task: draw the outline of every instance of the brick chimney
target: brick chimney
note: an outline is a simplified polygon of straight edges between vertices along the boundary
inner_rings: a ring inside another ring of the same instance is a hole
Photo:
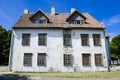
[[[24,9],[24,14],[28,14],[29,13],[28,9]]]
[[[71,13],[73,13],[76,9],[75,8],[71,8]]]
[[[51,7],[51,15],[55,15],[55,7]]]

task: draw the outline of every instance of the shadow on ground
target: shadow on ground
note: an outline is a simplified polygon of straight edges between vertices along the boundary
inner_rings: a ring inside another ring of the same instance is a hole
[[[4,75],[0,75],[0,80],[31,80],[27,78],[29,77],[16,75],[6,74],[2,74]]]

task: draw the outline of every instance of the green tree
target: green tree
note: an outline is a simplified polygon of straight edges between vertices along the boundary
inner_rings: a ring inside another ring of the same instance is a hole
[[[13,31],[9,30],[8,31],[1,26],[0,27],[0,65],[7,65],[8,64],[9,56],[10,44],[11,36],[11,32]]]
[[[120,59],[120,34],[112,38],[112,39],[110,43],[111,54],[111,58],[112,60],[119,59]]]

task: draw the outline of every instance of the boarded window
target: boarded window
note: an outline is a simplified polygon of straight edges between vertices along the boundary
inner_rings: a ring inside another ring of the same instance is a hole
[[[64,66],[72,66],[72,54],[64,54]]]
[[[22,34],[22,45],[25,46],[29,46],[30,44],[30,34]]]
[[[32,66],[32,53],[24,53],[24,66]]]
[[[38,37],[38,45],[47,45],[47,35],[45,34],[39,34]]]
[[[38,55],[37,62],[38,66],[46,66],[46,54],[44,53],[38,53]]]
[[[100,46],[101,44],[100,34],[93,34],[93,36],[94,46]]]
[[[91,66],[90,55],[91,54],[82,54],[82,60],[83,66]]]
[[[64,42],[64,46],[71,46],[71,34],[63,34]]]
[[[98,66],[102,66],[102,54],[95,54],[95,65]]]
[[[82,46],[89,46],[89,35],[87,34],[81,34],[81,40]]]

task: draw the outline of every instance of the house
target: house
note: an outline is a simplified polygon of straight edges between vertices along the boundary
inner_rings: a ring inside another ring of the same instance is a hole
[[[16,72],[47,72],[51,71],[60,72],[72,72],[76,71],[80,72],[87,71],[107,71],[110,63],[109,41],[109,37],[106,33],[105,31],[105,27],[101,24],[89,14],[87,13],[82,13],[78,11],[74,8],[72,8],[70,13],[56,13],[54,7],[51,8],[51,13],[45,13],[41,10],[39,10],[34,13],[29,13],[28,9],[25,9],[23,14],[14,25],[13,28],[11,44],[10,52],[9,65],[10,70]]]

